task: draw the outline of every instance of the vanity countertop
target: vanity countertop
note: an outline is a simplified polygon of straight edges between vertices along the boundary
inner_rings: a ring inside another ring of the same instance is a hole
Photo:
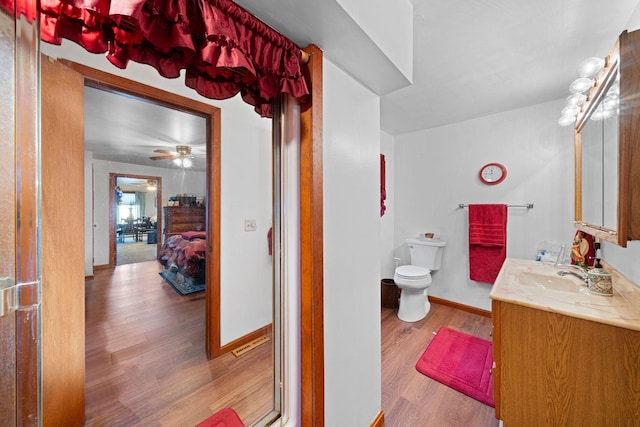
[[[629,329],[640,331],[640,288],[606,264],[605,269],[612,273],[613,296],[602,296],[589,293],[585,287],[578,292],[571,292],[560,290],[542,288],[521,283],[521,274],[557,276],[558,268],[554,267],[553,263],[511,258],[507,258],[504,263],[490,294],[491,299],[570,316]],[[579,285],[580,279],[570,276],[563,276]]]

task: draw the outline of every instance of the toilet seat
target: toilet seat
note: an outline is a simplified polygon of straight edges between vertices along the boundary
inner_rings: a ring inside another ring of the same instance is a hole
[[[404,265],[396,268],[395,273],[396,277],[398,278],[410,280],[418,280],[425,279],[430,277],[430,270],[426,268],[418,266],[412,265]]]

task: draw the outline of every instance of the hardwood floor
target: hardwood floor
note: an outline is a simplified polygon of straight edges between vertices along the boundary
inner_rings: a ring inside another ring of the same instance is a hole
[[[273,361],[271,341],[261,345],[237,358],[230,353],[209,361],[205,353],[205,293],[180,296],[157,274],[162,269],[157,262],[151,261],[96,271],[93,279],[86,281],[86,426],[194,426],[222,408],[231,406],[248,426],[272,407],[273,394],[271,390]]]
[[[247,426],[272,407],[271,381],[272,352],[270,342],[262,345],[237,358],[230,353],[208,362],[205,354],[204,293],[181,297],[157,275],[162,268],[154,261],[95,271],[94,278],[86,282],[86,426],[194,426],[223,407],[233,407]],[[491,319],[433,303],[430,312],[422,321],[411,323],[400,322],[394,309],[382,309],[382,404],[386,427],[446,427],[450,426],[481,427],[498,426],[493,409],[415,371],[415,364],[439,327],[446,326],[490,340]]]
[[[430,312],[425,319],[414,323],[406,323],[399,320],[396,315],[397,310],[382,308],[382,403],[386,427],[422,427],[426,426],[443,427],[455,426],[474,427],[498,426],[499,422],[495,417],[494,409],[433,380],[418,372],[415,368],[416,363],[433,337],[433,333],[443,326],[452,328],[490,341],[491,319],[438,304],[432,303]]]

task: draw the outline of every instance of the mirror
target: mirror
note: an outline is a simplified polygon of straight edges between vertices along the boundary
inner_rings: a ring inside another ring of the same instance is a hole
[[[599,102],[591,112],[581,131],[582,161],[582,221],[606,229],[617,230],[617,199],[618,187],[617,183],[618,169],[618,121],[619,117],[618,106],[619,83],[616,78],[606,89],[605,95],[599,98]],[[616,66],[610,71],[617,76],[618,66]]]
[[[606,59],[604,68],[598,74],[578,117],[575,130],[575,227],[600,239],[626,247],[627,241],[640,239],[640,188],[637,184],[640,180],[640,87],[640,62],[637,58],[640,44],[640,30],[629,33],[624,31]]]

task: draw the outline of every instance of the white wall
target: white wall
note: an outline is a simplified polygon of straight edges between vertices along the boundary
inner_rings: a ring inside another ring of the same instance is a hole
[[[380,272],[379,161],[380,147],[379,98],[324,58],[324,127],[323,166],[324,184],[324,298],[325,364],[325,425],[330,426],[365,426],[370,424],[381,409],[381,365]]]
[[[468,257],[468,209],[458,209],[459,203],[504,203],[511,204],[534,203],[534,209],[512,208],[508,209],[507,257],[534,259],[539,241],[548,240],[570,242],[575,232],[573,225],[573,129],[557,126],[557,117],[564,101],[560,100],[401,136],[395,137],[395,253],[402,258],[404,264],[409,262],[409,254],[404,239],[426,232],[436,232],[446,241],[441,269],[432,274],[433,280],[429,293],[434,296],[483,309],[490,310],[489,294],[491,285],[470,280]],[[506,166],[509,174],[502,183],[492,186],[484,185],[479,181],[478,172],[481,166],[490,162],[499,162]]]
[[[221,265],[221,344],[224,345],[271,322],[272,308],[271,266],[264,270],[271,260],[268,254],[266,234],[270,225],[271,181],[265,178],[265,167],[271,168],[270,152],[265,154],[264,147],[271,147],[271,121],[259,117],[250,106],[237,97],[220,101],[205,98],[184,85],[184,79],[164,79],[152,67],[131,62],[125,70],[118,69],[108,62],[104,55],[90,54],[72,42],[64,41],[62,47],[42,43],[43,54],[56,58],[63,58],[132,80],[221,108],[222,125],[222,175],[221,202],[222,208]],[[163,203],[167,202],[168,195],[179,193],[192,193],[191,186],[187,181],[183,187],[180,179],[163,179]],[[102,177],[109,172],[127,172],[139,174],[164,176],[160,173],[145,172],[159,168],[146,168],[135,166],[135,173],[125,164],[103,165],[105,169],[94,173]],[[257,220],[258,229],[254,232],[244,232],[243,222],[244,218]],[[96,239],[105,239],[107,228],[96,221]],[[107,255],[96,249],[94,265],[106,264]],[[98,201],[94,208],[96,215],[108,215],[108,207]],[[252,152],[250,162],[246,150],[260,146],[261,154],[257,157]],[[100,184],[96,182],[96,193],[103,190]],[[268,194],[256,194],[268,187]],[[269,213],[264,205],[267,199]],[[236,226],[242,221],[242,229]]]
[[[413,4],[407,0],[396,0],[392,2],[384,0],[336,0],[341,6],[357,23],[360,28],[375,42],[378,47],[402,73],[409,82],[413,82]]]
[[[381,153],[385,155],[386,171],[386,199],[385,204],[386,208],[385,213],[380,219],[380,278],[393,278],[395,267],[395,263],[394,259],[395,255],[394,249],[395,245],[395,207],[394,152],[394,137],[387,133],[381,130]]]
[[[92,176],[92,167],[93,153],[85,151],[84,156],[84,232],[84,251],[85,255],[84,259],[85,271],[85,276],[93,276],[93,198],[92,189],[93,185]]]
[[[272,224],[272,159],[271,130],[248,125],[249,122],[225,116],[223,111],[223,125],[221,193],[221,230],[222,244],[220,260],[221,270],[221,322],[221,345],[225,344],[260,327],[270,324],[272,316],[271,305],[273,298],[272,277],[273,259],[268,253],[267,233]],[[244,232],[244,219],[256,220],[257,231]],[[229,127],[233,133],[233,143],[225,136],[224,127]]]

